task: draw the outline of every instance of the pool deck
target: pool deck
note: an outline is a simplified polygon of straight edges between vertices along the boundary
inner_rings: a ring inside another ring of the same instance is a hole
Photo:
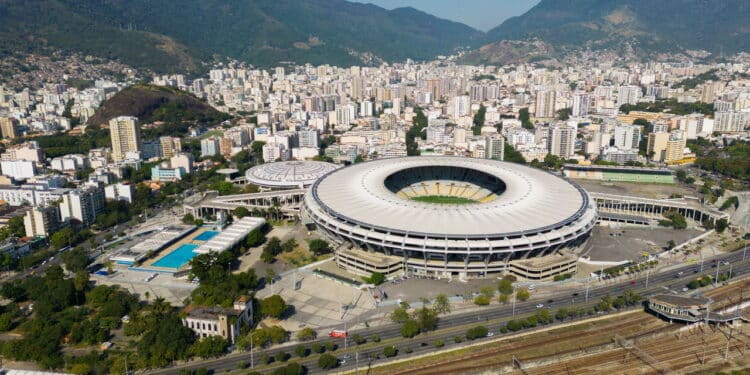
[[[139,268],[145,268],[165,272],[169,272],[173,273],[187,269],[188,263],[186,263],[178,269],[165,267],[159,267],[152,265],[166,255],[171,253],[182,245],[190,243],[201,244],[206,241],[198,241],[193,238],[200,236],[202,233],[216,230],[212,227],[201,227],[177,241],[168,247],[162,250],[155,256],[144,262]]]

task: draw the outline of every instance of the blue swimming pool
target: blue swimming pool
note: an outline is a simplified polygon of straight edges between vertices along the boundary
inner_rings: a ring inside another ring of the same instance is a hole
[[[193,240],[202,241],[207,241],[211,239],[219,233],[218,231],[206,231],[193,238]]]
[[[197,255],[197,254],[192,251],[200,246],[199,245],[193,244],[183,244],[151,265],[158,267],[178,269],[188,262]]]

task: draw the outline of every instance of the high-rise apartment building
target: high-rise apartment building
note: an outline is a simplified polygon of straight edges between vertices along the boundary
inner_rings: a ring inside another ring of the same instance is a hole
[[[60,204],[60,214],[63,221],[74,219],[80,221],[84,226],[88,226],[94,223],[97,215],[102,211],[105,205],[105,193],[103,187],[98,186],[88,186],[74,190],[62,196],[62,201]]]
[[[127,154],[133,152],[138,152],[142,151],[142,144],[138,119],[135,117],[122,116],[111,119],[109,123],[112,148],[112,157],[115,162],[121,161],[125,159]]]
[[[489,159],[502,160],[504,159],[504,136],[497,134],[496,134],[485,137],[485,158]]]
[[[2,136],[2,138],[14,139],[14,138],[18,137],[17,130],[17,125],[18,123],[16,119],[11,117],[2,117],[0,120],[0,133]]]
[[[546,118],[551,118],[555,116],[555,110],[556,92],[553,90],[541,90],[537,91],[535,105],[535,117]]]
[[[48,206],[40,206],[34,207],[27,211],[24,217],[24,225],[27,236],[34,237],[47,237],[57,230],[60,226],[59,209],[54,205],[50,205]]]
[[[614,132],[614,146],[621,150],[637,149],[639,145],[641,134],[641,127],[634,125],[621,125],[615,127]]]
[[[570,126],[566,124],[562,124],[560,125],[555,125],[550,127],[548,133],[548,153],[567,159],[574,155],[575,147],[575,142],[577,130],[576,127]]]
[[[573,96],[571,116],[576,117],[584,117],[588,116],[590,100],[588,93],[584,92],[576,92]]]
[[[181,152],[182,149],[181,144],[181,138],[175,137],[165,136],[159,138],[160,144],[162,157],[169,158],[173,156],[177,153]]]
[[[218,138],[211,137],[201,140],[200,145],[201,143],[201,157],[212,156],[219,154],[220,147]]]

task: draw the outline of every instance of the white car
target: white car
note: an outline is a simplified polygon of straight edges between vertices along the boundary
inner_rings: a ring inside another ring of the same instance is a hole
[[[544,305],[540,303],[541,304],[537,304],[536,307],[536,308],[540,309],[544,307]]]
[[[494,335],[494,333],[492,332],[488,332],[486,336],[487,337],[493,337]]]

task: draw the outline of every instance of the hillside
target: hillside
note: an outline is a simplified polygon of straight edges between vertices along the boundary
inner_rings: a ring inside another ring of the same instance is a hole
[[[111,119],[118,116],[136,116],[143,123],[155,121],[163,121],[169,123],[216,123],[228,119],[228,115],[218,111],[209,105],[190,94],[173,88],[149,85],[134,85],[120,91],[111,98],[102,103],[94,115],[88,119],[87,123],[95,125],[105,124]]]
[[[750,50],[750,26],[746,23],[750,16],[750,2],[742,0],[707,1],[703,0],[543,0],[523,15],[509,19],[487,33],[487,41],[540,39],[558,48],[563,46],[619,49],[625,43],[640,53],[660,51],[706,50],[716,54]]]
[[[407,59],[431,59],[437,55],[450,53],[457,47],[478,46],[484,34],[463,24],[440,19],[412,8],[388,10],[373,5],[337,0],[191,0],[169,1],[133,0],[31,0],[26,1],[0,0],[0,47],[6,53],[21,50],[41,50],[51,48],[82,52],[93,55],[112,58],[137,67],[146,67],[161,72],[201,69],[200,62],[217,57],[230,57],[246,61],[257,66],[270,66],[282,62],[347,65],[363,63],[362,56],[393,61]]]

